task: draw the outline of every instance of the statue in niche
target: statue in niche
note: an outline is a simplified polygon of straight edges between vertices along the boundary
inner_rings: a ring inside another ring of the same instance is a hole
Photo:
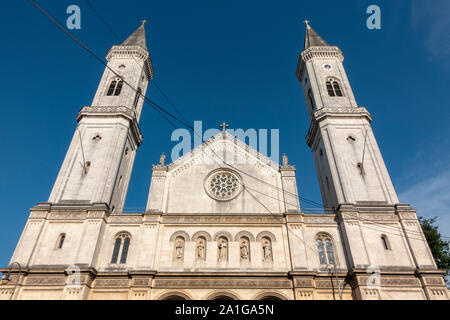
[[[197,258],[200,260],[205,260],[205,240],[201,238],[198,238],[197,243]]]
[[[249,245],[248,240],[244,238],[241,241],[240,247],[241,259],[246,260],[250,259],[249,258]]]
[[[263,244],[263,260],[266,261],[272,261],[272,252],[270,240],[266,239],[264,239]]]
[[[218,256],[218,260],[221,261],[226,261],[227,259],[228,241],[224,238],[220,238],[219,240],[218,249],[219,253]]]
[[[180,238],[179,238],[176,239],[175,248],[175,257],[177,260],[181,260],[183,259],[184,249],[184,239]]]

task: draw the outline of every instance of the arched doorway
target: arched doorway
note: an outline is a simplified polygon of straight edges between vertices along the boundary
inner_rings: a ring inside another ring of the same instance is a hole
[[[158,297],[157,300],[191,300],[191,299],[188,295],[181,292],[168,292]]]
[[[240,300],[240,298],[234,294],[233,293],[225,292],[215,292],[206,297],[205,300]]]
[[[284,300],[280,298],[281,297],[273,296],[265,296],[260,299],[258,300]]]
[[[288,298],[282,294],[277,292],[264,292],[254,296],[252,300],[288,300]]]
[[[183,297],[178,295],[177,295],[170,295],[172,296],[168,296],[161,300],[188,300]]]
[[[231,298],[232,297],[221,295],[223,296],[217,296],[211,299],[212,300],[235,300]]]

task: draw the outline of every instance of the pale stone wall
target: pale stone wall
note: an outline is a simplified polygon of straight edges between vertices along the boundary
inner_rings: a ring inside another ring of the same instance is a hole
[[[194,213],[198,214],[211,213],[257,213],[262,212],[281,213],[285,211],[283,199],[281,177],[278,166],[252,149],[246,150],[244,144],[227,133],[223,137],[221,132],[210,141],[198,147],[191,152],[178,159],[167,168],[167,174],[160,173],[152,179],[147,210],[160,210],[168,213],[187,214]],[[230,159],[226,162],[233,166],[233,170],[241,177],[241,184],[247,188],[242,190],[240,195],[231,201],[217,201],[209,196],[205,191],[205,179],[209,173],[218,168],[230,168],[223,164],[223,159]]]

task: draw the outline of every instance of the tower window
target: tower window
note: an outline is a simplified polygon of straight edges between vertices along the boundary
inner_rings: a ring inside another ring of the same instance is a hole
[[[122,89],[123,83],[123,81],[121,80],[113,80],[111,83],[107,92],[107,96],[112,96],[112,95],[116,96],[120,95]]]
[[[326,86],[329,96],[333,97],[335,96],[339,97],[343,96],[342,91],[341,89],[338,81],[332,78],[328,78],[326,82]]]
[[[320,264],[323,265],[335,264],[333,245],[332,241],[330,236],[326,234],[320,234],[316,237],[317,241],[317,246]]]
[[[381,238],[382,244],[384,249],[386,250],[390,250],[389,242],[386,235],[382,235]]]
[[[114,242],[114,246],[113,253],[111,261],[112,264],[115,264],[119,262],[121,264],[125,264],[127,259],[128,252],[130,244],[130,237],[128,233],[120,233],[116,238]],[[119,259],[120,256],[120,261]]]
[[[65,239],[66,236],[63,232],[58,238],[57,245],[57,249],[62,249]]]
[[[116,81],[112,81],[109,87],[107,94],[107,96],[109,96],[113,95],[114,91],[116,87],[117,83]]]
[[[311,89],[309,89],[308,92],[308,96],[312,110],[313,112],[316,108],[314,102],[313,95]]]
[[[136,94],[133,105],[135,109],[137,107],[141,94],[142,90],[141,92],[141,88],[138,88]]]
[[[118,82],[114,92],[114,96],[116,96],[120,95],[121,89],[122,91],[123,82],[122,80]]]

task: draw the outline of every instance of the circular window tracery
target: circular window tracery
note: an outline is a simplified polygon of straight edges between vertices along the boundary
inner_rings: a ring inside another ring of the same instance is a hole
[[[241,180],[238,174],[231,170],[225,169],[220,169],[210,173],[205,182],[205,189],[209,196],[217,200],[223,201],[227,201],[233,199],[240,193],[242,184],[241,185]]]

